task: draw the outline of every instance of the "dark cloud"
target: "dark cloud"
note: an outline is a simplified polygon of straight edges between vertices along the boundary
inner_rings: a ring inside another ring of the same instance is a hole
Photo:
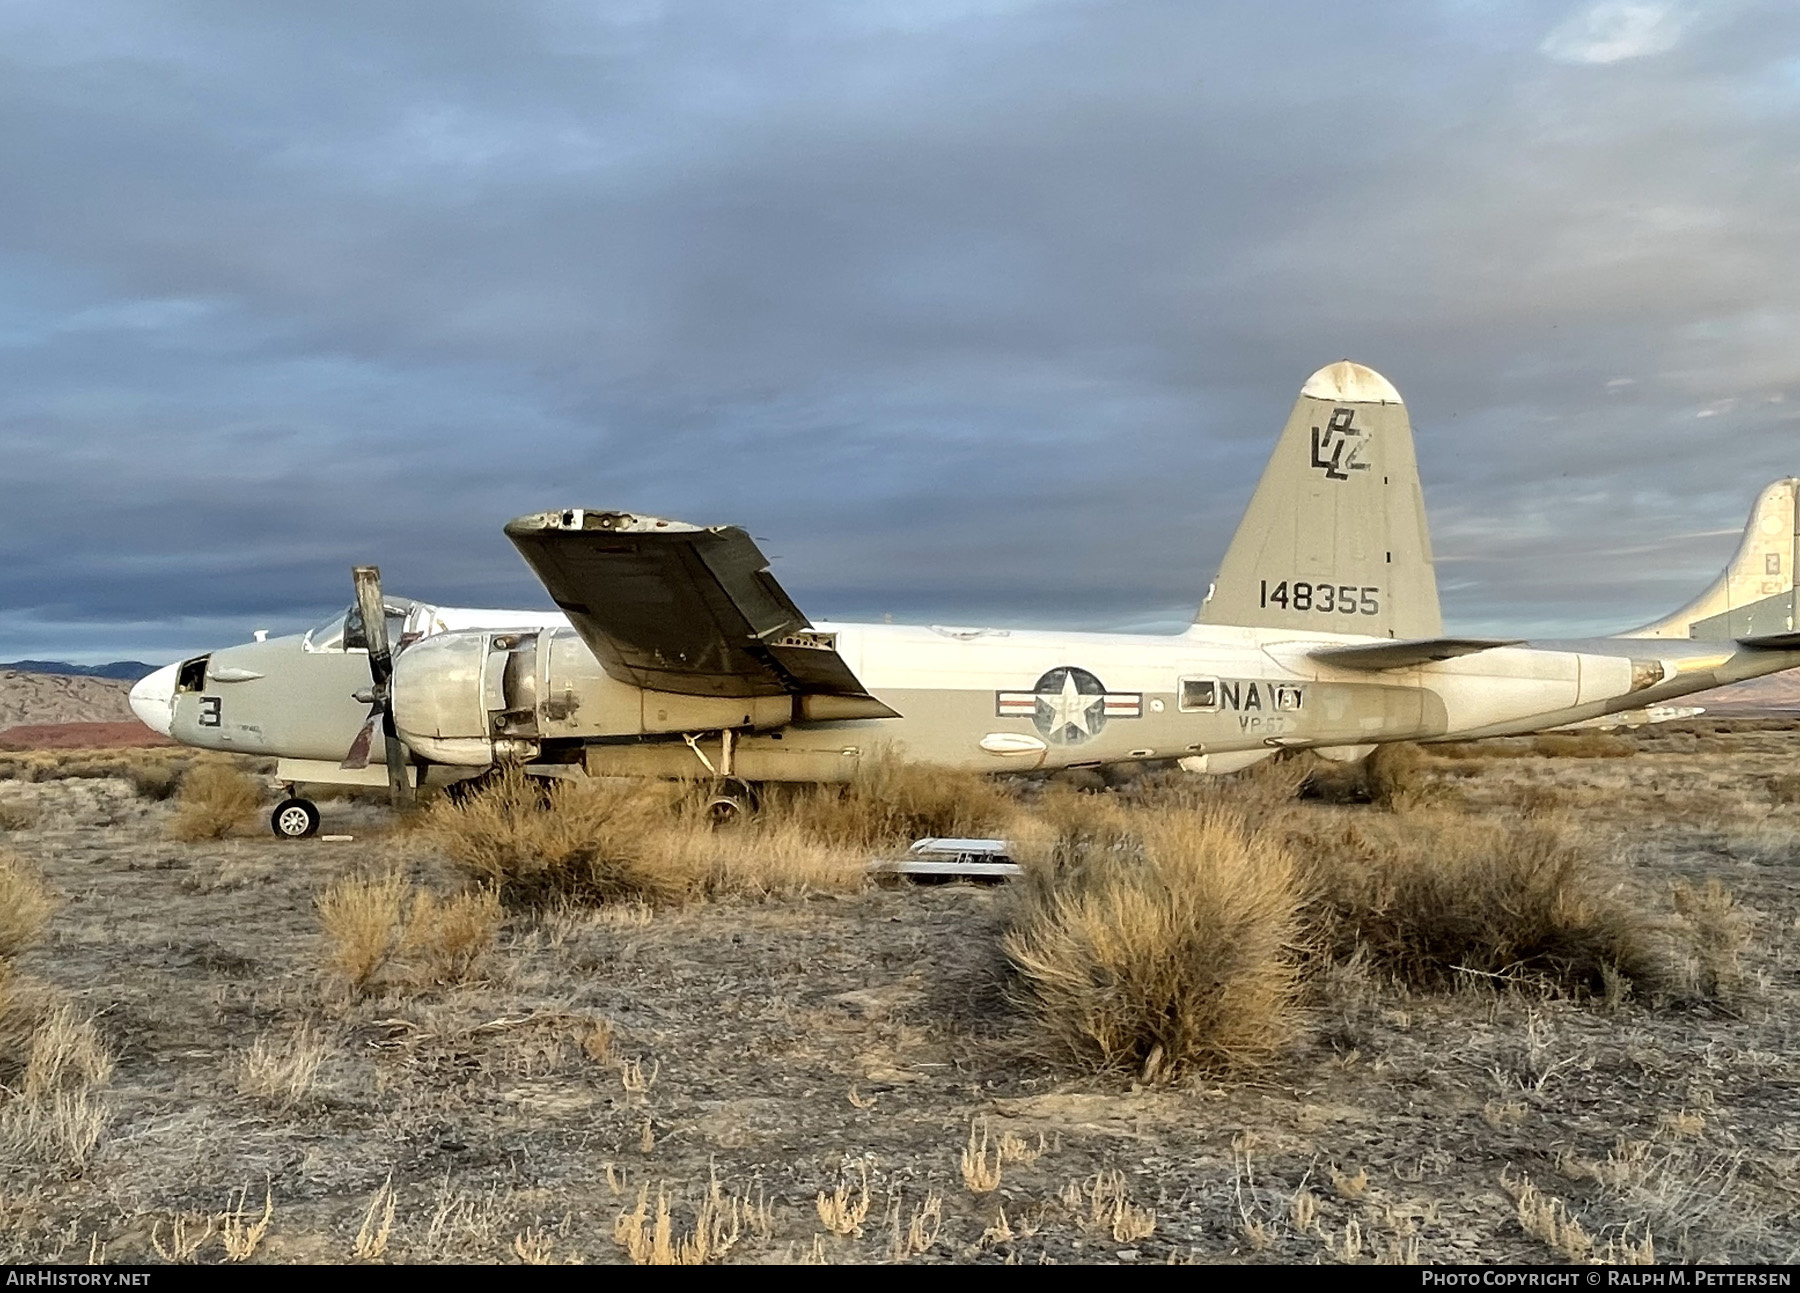
[[[346,598],[350,563],[379,559],[394,588],[449,602],[544,604],[498,527],[518,512],[579,502],[749,525],[800,602],[821,614],[1114,626],[1180,623],[1205,588],[1296,388],[1313,367],[1348,354],[1388,373],[1413,408],[1451,625],[1467,631],[1582,632],[1621,628],[1674,606],[1721,564],[1758,485],[1800,469],[1800,263],[1800,13],[1774,3],[1262,5],[925,0],[902,3],[412,5],[12,4],[0,13],[0,429],[8,448],[0,539],[0,654],[161,655],[306,621]]]

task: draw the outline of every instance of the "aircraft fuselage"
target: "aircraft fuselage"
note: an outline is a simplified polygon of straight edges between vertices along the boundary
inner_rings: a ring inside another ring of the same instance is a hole
[[[503,759],[583,762],[591,773],[813,781],[847,780],[862,760],[884,747],[915,761],[979,772],[1065,768],[1139,759],[1185,759],[1197,770],[1226,771],[1283,748],[1349,749],[1397,739],[1430,740],[1535,730],[1651,704],[1800,662],[1800,653],[1736,650],[1732,644],[1628,637],[1507,647],[1377,674],[1325,664],[1306,654],[1321,645],[1377,641],[1352,635],[1197,626],[1175,636],[820,623],[816,628],[895,718],[807,717],[794,696],[732,698],[649,691],[609,677],[561,615],[420,608],[417,634],[396,656],[395,711],[402,737],[423,760],[471,773]],[[367,654],[319,647],[307,634],[230,647],[197,662],[166,669],[168,732],[186,745],[275,756],[306,767],[294,780],[381,782],[381,736],[376,733],[370,772],[336,769],[369,712]]]

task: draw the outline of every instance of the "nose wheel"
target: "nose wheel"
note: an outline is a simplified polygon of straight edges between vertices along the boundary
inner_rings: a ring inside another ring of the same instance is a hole
[[[279,803],[271,813],[270,822],[273,833],[278,837],[286,839],[299,839],[309,837],[317,833],[321,822],[321,815],[316,805],[307,799],[291,797]]]

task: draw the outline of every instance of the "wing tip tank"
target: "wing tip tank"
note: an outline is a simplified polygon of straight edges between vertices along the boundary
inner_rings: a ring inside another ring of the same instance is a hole
[[[1402,405],[1404,401],[1395,387],[1384,377],[1370,368],[1346,359],[1322,367],[1309,378],[1301,390],[1304,396],[1334,403],[1362,403]]]

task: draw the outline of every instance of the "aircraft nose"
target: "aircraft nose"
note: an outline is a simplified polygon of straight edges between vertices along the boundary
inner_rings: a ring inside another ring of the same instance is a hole
[[[173,719],[173,702],[179,664],[171,664],[155,671],[134,685],[129,694],[129,703],[135,715],[148,727],[164,736],[170,736]]]

